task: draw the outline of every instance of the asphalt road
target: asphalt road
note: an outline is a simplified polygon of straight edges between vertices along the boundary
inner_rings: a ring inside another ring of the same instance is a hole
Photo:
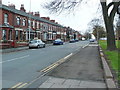
[[[3,88],[8,88],[15,87],[20,84],[22,84],[21,88],[22,87],[26,85],[35,79],[43,73],[39,72],[41,70],[55,62],[73,52],[74,52],[84,46],[90,42],[86,41],[78,41],[80,42],[72,43],[67,43],[63,45],[55,46],[49,46],[45,48],[36,49],[32,49],[16,52],[7,53],[2,55],[2,62],[1,61],[0,64],[2,63],[2,83]]]

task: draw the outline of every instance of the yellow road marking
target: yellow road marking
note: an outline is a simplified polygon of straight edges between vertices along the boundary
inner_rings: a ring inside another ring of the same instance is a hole
[[[58,64],[56,64],[51,67],[43,71],[44,72],[46,72],[50,70],[56,66],[58,66]]]
[[[48,69],[56,64],[57,63],[53,63],[53,64],[47,67],[40,71],[42,72],[46,70],[47,69]]]
[[[22,84],[22,82],[21,82],[17,84],[10,88],[15,88]]]
[[[23,84],[16,88],[21,88],[25,86],[26,85],[28,84],[26,83]]]
[[[70,54],[62,59],[61,59],[47,67],[41,70],[40,72],[46,72],[55,67],[56,66],[57,66],[62,63],[65,62],[66,59],[72,55],[74,55],[72,53]]]

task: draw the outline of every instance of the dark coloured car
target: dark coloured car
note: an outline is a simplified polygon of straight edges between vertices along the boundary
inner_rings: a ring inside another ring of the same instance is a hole
[[[75,38],[75,42],[78,42],[80,40],[76,39]]]
[[[56,39],[53,43],[53,45],[63,45],[64,42],[60,39]]]
[[[72,39],[68,42],[71,43],[77,42],[73,39]]]

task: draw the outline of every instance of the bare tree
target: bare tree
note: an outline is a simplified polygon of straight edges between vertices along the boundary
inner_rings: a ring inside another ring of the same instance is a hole
[[[110,50],[116,50],[115,38],[114,31],[113,23],[115,15],[117,11],[118,7],[120,4],[120,0],[114,0],[108,4],[107,3],[108,0],[100,0],[100,2],[102,9],[103,16],[106,30],[107,34],[107,49]],[[52,2],[46,4],[45,7],[46,8],[50,10],[50,11],[55,13],[58,12],[60,13],[65,10],[71,11],[75,10],[75,8],[83,3],[86,3],[91,0],[55,0],[51,1]],[[110,10],[110,14],[109,15],[109,10],[112,6],[113,7],[111,11]]]
[[[107,5],[107,0],[101,0],[101,3],[103,15],[105,25],[107,34],[107,49],[110,50],[115,50],[116,48],[115,39],[114,28],[113,23],[115,15],[118,9],[119,4],[120,6],[120,1],[118,0],[114,0]],[[112,10],[111,10],[110,14],[108,14],[109,8],[112,7],[113,6]]]

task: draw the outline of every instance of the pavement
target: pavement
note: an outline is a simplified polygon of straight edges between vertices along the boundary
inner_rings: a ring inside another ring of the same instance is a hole
[[[38,88],[49,88],[47,89],[54,88],[87,88],[85,89],[92,88],[101,88],[106,90],[107,87],[104,76],[104,71],[102,66],[102,62],[100,56],[98,46],[98,44],[89,44],[88,46],[84,47],[76,53],[74,54],[63,63],[57,67],[52,70],[47,76],[49,77],[46,81],[41,84]]]

